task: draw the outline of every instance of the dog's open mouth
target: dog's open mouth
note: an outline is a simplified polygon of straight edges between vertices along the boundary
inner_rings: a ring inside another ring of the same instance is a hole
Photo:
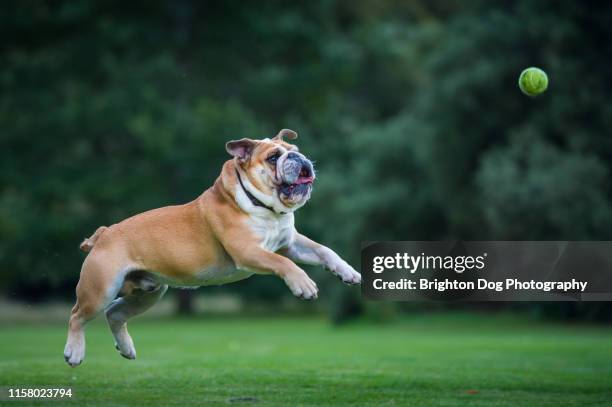
[[[300,172],[298,177],[294,183],[283,183],[280,189],[282,193],[289,196],[295,193],[299,193],[301,194],[307,191],[312,184],[314,180],[312,173],[307,168],[303,168]]]
[[[297,180],[296,180],[295,184],[312,184],[314,180],[314,178],[312,175],[311,171],[306,168],[303,168],[300,172],[300,173]]]

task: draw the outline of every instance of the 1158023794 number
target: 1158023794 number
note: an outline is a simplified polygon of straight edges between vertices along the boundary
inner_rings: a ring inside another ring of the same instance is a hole
[[[73,398],[73,392],[71,388],[9,388],[11,387],[5,389],[4,395],[7,399],[28,398]]]

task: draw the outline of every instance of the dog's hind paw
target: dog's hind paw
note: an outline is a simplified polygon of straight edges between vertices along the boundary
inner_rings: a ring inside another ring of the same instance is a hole
[[[136,358],[136,352],[135,348],[133,344],[126,344],[123,349],[116,343],[115,344],[115,349],[119,352],[121,356],[129,360],[135,360]]]
[[[64,351],[64,358],[70,367],[76,367],[80,365],[83,360],[85,355],[85,351],[84,346],[74,345],[67,344]]]

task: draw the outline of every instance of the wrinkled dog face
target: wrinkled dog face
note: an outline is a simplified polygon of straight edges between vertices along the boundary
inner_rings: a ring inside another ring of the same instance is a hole
[[[284,141],[283,137],[293,140],[298,136],[293,130],[282,129],[275,138],[259,140],[244,139],[228,142],[226,146],[227,151],[235,158],[238,170],[246,189],[262,202],[280,212],[287,212],[295,210],[304,205],[310,196],[315,175],[312,162],[298,151],[297,147]]]

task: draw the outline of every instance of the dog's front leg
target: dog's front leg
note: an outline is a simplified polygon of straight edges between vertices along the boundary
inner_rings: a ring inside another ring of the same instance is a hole
[[[241,250],[230,250],[230,255],[233,259],[238,269],[245,270],[260,274],[274,274],[283,279],[292,292],[296,297],[308,300],[313,300],[317,298],[318,294],[318,289],[315,282],[311,280],[307,274],[291,260],[278,254],[270,252],[253,245],[248,248],[241,248]]]
[[[361,284],[361,275],[352,267],[332,250],[296,232],[292,243],[280,253],[297,262],[312,265],[320,265],[324,267],[340,278],[347,284]]]

